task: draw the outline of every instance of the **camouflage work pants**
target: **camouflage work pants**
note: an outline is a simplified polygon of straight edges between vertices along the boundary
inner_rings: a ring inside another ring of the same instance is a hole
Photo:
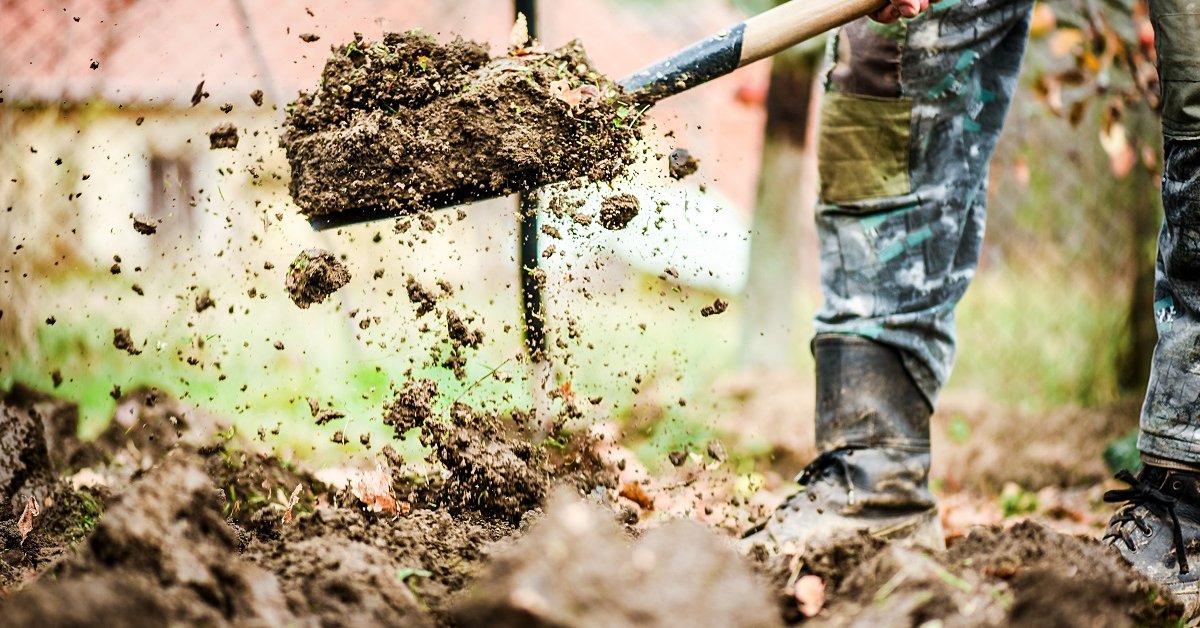
[[[955,351],[954,308],[974,274],[984,233],[987,168],[1017,80],[1028,29],[1031,0],[944,0],[921,18],[886,27],[864,20],[845,26],[831,42],[820,143],[821,194],[817,212],[824,304],[817,315],[816,332],[862,335],[900,349],[908,372],[932,404],[949,374]],[[1165,218],[1159,238],[1154,305],[1159,334],[1142,415],[1139,449],[1152,457],[1200,463],[1200,4],[1195,0],[1150,0],[1162,82],[1164,147],[1163,199]]]
[[[1032,0],[943,0],[920,17],[886,26],[863,19],[843,27],[829,43],[830,63],[819,138],[820,197],[816,211],[824,302],[815,319],[817,334],[853,334],[867,337],[899,349],[909,373],[932,405],[949,374],[955,351],[954,309],[975,272],[984,233],[987,171],[1016,84],[1027,37]]]
[[[1154,305],[1159,336],[1152,363],[1151,374],[1142,413],[1139,449],[1153,457],[1194,463],[1200,462],[1200,3],[1193,0],[1150,0],[1151,18],[1155,30],[1163,101],[1164,162],[1162,193],[1165,218],[1158,240]]]

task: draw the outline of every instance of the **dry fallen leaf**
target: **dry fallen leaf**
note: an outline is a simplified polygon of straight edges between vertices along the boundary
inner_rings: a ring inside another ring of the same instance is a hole
[[[569,88],[569,83],[565,78],[550,82],[549,89],[552,96],[564,102],[574,110],[582,104],[592,104],[600,100],[601,92],[595,85],[583,84],[573,89]]]
[[[293,509],[298,503],[302,487],[301,483],[297,485],[291,494],[288,501],[286,510],[283,516],[283,521],[285,524],[291,522],[293,518]]]
[[[566,381],[559,387],[559,391],[565,403],[574,403],[575,399],[575,394],[573,390],[571,381]]]
[[[527,17],[522,13],[518,13],[514,24],[510,32],[509,43],[512,48],[519,49],[524,48],[530,39],[529,35]]]
[[[1111,173],[1117,178],[1123,178],[1131,171],[1137,160],[1137,154],[1129,142],[1123,125],[1119,123],[1112,123],[1107,130],[1102,129],[1100,133],[1100,143],[1103,149],[1109,157]]]
[[[654,510],[654,500],[644,489],[640,483],[636,482],[626,482],[620,489],[619,496],[634,502],[640,507],[645,510]]]
[[[35,518],[40,515],[40,510],[36,501],[33,496],[30,496],[26,504],[22,514],[17,524],[18,530],[21,534],[21,546],[33,528]]]
[[[374,512],[398,512],[399,508],[391,487],[391,475],[389,466],[383,462],[378,462],[375,469],[370,471],[365,471],[358,475],[353,484],[352,493],[370,509]]]
[[[823,607],[825,600],[825,586],[820,577],[813,575],[806,575],[799,578],[794,587],[793,594],[797,601],[800,612],[806,617],[813,617],[819,613]]]

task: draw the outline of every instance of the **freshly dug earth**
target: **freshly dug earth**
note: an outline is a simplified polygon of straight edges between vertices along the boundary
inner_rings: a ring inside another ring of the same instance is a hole
[[[217,420],[149,388],[119,399],[117,417],[96,442],[82,444],[73,437],[79,413],[72,405],[19,386],[2,396],[0,435],[0,457],[5,496],[39,499],[43,511],[24,540],[15,509],[0,510],[0,625],[119,625],[484,626],[769,626],[799,620],[795,598],[771,593],[796,576],[811,575],[823,581],[827,596],[823,609],[805,624],[910,626],[937,620],[943,626],[1167,625],[1177,618],[1181,608],[1127,567],[1113,551],[1093,540],[1064,536],[1032,523],[977,529],[939,555],[862,536],[810,551],[797,562],[767,562],[758,576],[720,539],[695,523],[668,523],[635,540],[620,527],[610,488],[587,481],[601,475],[590,463],[586,440],[557,435],[553,455],[523,435],[528,417],[485,415],[458,404],[442,418],[433,382],[411,382],[402,387],[384,413],[397,432],[419,428],[438,470],[419,475],[385,446],[381,490],[396,496],[388,502],[367,499],[359,487],[333,488],[270,455],[253,453]],[[569,478],[568,486],[541,511],[553,478]]]
[[[935,619],[943,626],[1098,626],[1173,625],[1183,609],[1155,585],[1132,570],[1113,549],[1096,540],[1059,534],[1035,522],[1025,521],[1006,529],[994,526],[976,528],[970,535],[953,541],[945,554],[934,554],[922,548],[887,542],[863,535],[810,551],[802,560],[797,574],[817,575],[823,581],[829,601],[824,611],[808,622],[815,626],[915,626]],[[782,590],[793,574],[781,559],[774,566],[775,580]],[[801,620],[794,600],[782,600],[790,621]]]
[[[456,612],[460,626],[501,628],[579,626],[632,627],[647,626],[679,626],[768,627],[782,624],[765,587],[732,549],[698,524],[679,520],[653,530],[631,546],[610,512],[566,494],[556,495],[546,515],[512,548],[490,564],[487,571]]]
[[[351,277],[347,268],[330,252],[318,249],[310,249],[301,252],[289,266],[285,287],[293,302],[302,309],[306,309],[312,304],[322,302],[330,295],[348,283]]]
[[[376,209],[406,213],[471,199],[529,189],[551,182],[582,178],[607,181],[629,164],[640,117],[633,106],[624,103],[618,87],[594,69],[578,41],[551,52],[519,47],[493,59],[484,45],[459,39],[440,45],[424,32],[386,33],[381,41],[356,40],[333,49],[315,94],[304,93],[290,106],[282,140],[292,171],[290,193],[307,216]]]
[[[558,435],[563,448],[559,456],[551,456],[546,447],[534,445],[535,420],[527,413],[511,412],[506,415],[477,411],[459,402],[452,405],[448,422],[436,417],[432,407],[437,395],[437,385],[429,379],[406,383],[385,407],[383,422],[393,427],[398,438],[414,428],[420,428],[420,442],[431,450],[430,458],[442,466],[446,473],[437,474],[425,485],[412,487],[411,494],[417,503],[446,509],[455,514],[477,512],[493,520],[517,524],[523,515],[540,506],[554,482],[572,484],[584,493],[596,488],[611,488],[616,482],[587,451],[590,445],[585,439]]]

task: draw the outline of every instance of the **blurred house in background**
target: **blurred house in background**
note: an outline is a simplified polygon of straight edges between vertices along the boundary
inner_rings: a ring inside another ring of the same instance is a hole
[[[77,253],[106,267],[114,249],[140,262],[163,253],[152,248],[163,244],[213,255],[230,244],[230,224],[245,232],[276,212],[295,213],[279,193],[286,183],[286,164],[276,142],[285,104],[300,91],[316,85],[329,45],[349,40],[357,30],[370,38],[387,31],[421,27],[444,38],[456,33],[502,46],[512,21],[508,0],[425,1],[421,0],[313,0],[304,2],[140,0],[27,0],[0,3],[0,122],[8,139],[3,157],[10,174],[0,186],[0,196],[23,221],[22,232],[29,236],[28,221],[37,220],[58,233],[79,227]],[[543,39],[552,46],[580,36],[600,67],[618,76],[738,18],[723,0],[648,8],[609,0],[572,0],[543,3]],[[728,79],[656,110],[657,134],[674,131],[676,142],[711,160],[712,185],[741,208],[750,206],[759,139],[760,111],[753,86],[765,80],[761,70]],[[207,132],[225,121],[238,126],[241,138],[236,151],[209,151]],[[163,219],[162,231],[177,237],[145,239],[127,228],[132,212]],[[250,100],[256,90],[264,95],[261,107]],[[320,41],[306,43],[299,35],[316,34]]]

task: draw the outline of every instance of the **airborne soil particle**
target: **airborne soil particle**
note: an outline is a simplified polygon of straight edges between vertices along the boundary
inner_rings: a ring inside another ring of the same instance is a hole
[[[484,337],[483,331],[479,329],[470,329],[467,324],[458,313],[453,310],[447,310],[446,314],[448,335],[453,345],[474,348],[478,348],[482,342]]]
[[[699,162],[687,149],[675,149],[670,154],[668,160],[669,173],[672,178],[678,180],[693,174],[698,170]]]
[[[729,303],[723,299],[717,298],[711,305],[705,306],[700,311],[702,317],[706,317],[721,314],[727,310]]]
[[[301,252],[289,267],[285,284],[288,294],[296,305],[305,310],[312,304],[322,302],[330,295],[348,283],[351,277],[346,267],[330,252],[318,249],[311,249]]]
[[[210,148],[214,150],[224,148],[235,149],[238,144],[238,131],[236,126],[231,123],[222,123],[209,132]]]
[[[132,216],[132,221],[135,231],[143,235],[151,235],[155,233],[161,221],[142,214],[137,214]]]
[[[416,307],[416,317],[420,318],[426,314],[434,310],[436,306],[437,298],[435,294],[423,286],[410,274],[406,280],[406,291],[409,299]]]
[[[627,226],[637,214],[640,208],[638,199],[630,194],[620,194],[605,198],[602,202],[598,218],[601,225],[610,230],[620,230]]]
[[[250,97],[253,103],[257,106],[261,107],[263,103],[263,99],[264,93],[262,89],[257,89],[251,92]]]
[[[196,296],[194,304],[195,310],[198,313],[202,312],[217,305],[211,297],[209,289],[204,289],[201,293]]]
[[[437,383],[431,380],[424,379],[406,381],[391,401],[385,404],[384,408],[383,423],[392,426],[397,436],[403,436],[406,432],[415,427],[421,427],[432,418],[433,414],[432,406],[437,396],[438,388]]]
[[[587,436],[555,434],[556,448],[552,453],[546,446],[535,444],[536,422],[530,414],[516,411],[505,413],[477,411],[462,403],[452,403],[447,416],[437,416],[432,405],[438,389],[433,381],[420,380],[406,383],[385,407],[383,422],[392,426],[398,438],[413,428],[420,427],[420,442],[431,450],[430,460],[440,464],[445,473],[433,473],[427,484],[410,488],[417,504],[444,508],[455,514],[474,513],[516,525],[523,515],[541,504],[552,483],[566,483],[586,492],[600,486],[614,486],[615,482],[595,457]]]
[[[115,328],[113,331],[113,346],[118,349],[125,351],[131,355],[138,355],[142,352],[137,348],[131,336],[129,329],[125,328]]]
[[[526,49],[491,58],[484,45],[460,39],[441,45],[422,32],[386,33],[381,41],[356,40],[335,48],[323,71],[320,89],[315,94],[303,93],[290,107],[282,141],[292,170],[290,192],[305,215],[323,215],[354,209],[382,208],[407,212],[433,208],[448,201],[530,189],[554,181],[582,178],[608,181],[632,161],[629,150],[640,133],[616,86],[592,67],[581,45],[575,41],[549,53]],[[597,94],[571,105],[572,96],[586,92]],[[457,197],[438,196],[450,190],[462,191]]]

